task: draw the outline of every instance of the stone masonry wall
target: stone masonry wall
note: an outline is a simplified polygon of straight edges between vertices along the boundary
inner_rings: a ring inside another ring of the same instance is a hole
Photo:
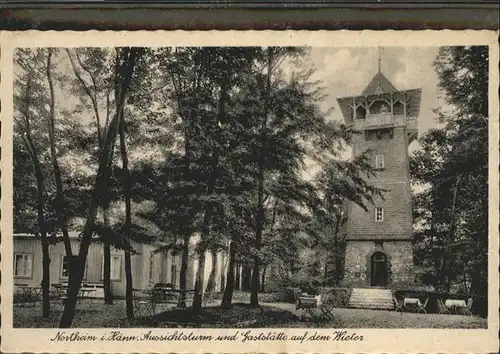
[[[345,287],[367,287],[371,286],[371,256],[377,251],[382,252],[387,256],[388,277],[388,288],[394,288],[403,287],[406,285],[413,284],[414,280],[413,271],[413,253],[411,241],[384,241],[382,245],[378,245],[373,241],[356,241],[352,240],[347,242],[345,262],[345,272],[343,282]]]
[[[382,197],[374,197],[374,205],[367,202],[368,212],[354,203],[349,203],[348,209],[347,234],[348,239],[412,239],[412,209],[411,192],[408,174],[408,158],[406,128],[395,128],[392,137],[386,131],[380,140],[373,132],[370,139],[366,139],[364,134],[356,135],[353,154],[357,155],[368,149],[373,149],[372,161],[375,165],[375,155],[384,154],[384,171],[378,172],[376,178],[370,178],[370,183],[385,190]],[[384,222],[375,222],[375,207],[384,207]]]

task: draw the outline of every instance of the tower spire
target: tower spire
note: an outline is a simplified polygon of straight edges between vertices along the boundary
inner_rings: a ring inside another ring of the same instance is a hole
[[[381,73],[381,48],[379,45],[378,50],[378,73]]]

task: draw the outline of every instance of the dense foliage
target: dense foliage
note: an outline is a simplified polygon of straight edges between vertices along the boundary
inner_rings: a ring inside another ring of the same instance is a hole
[[[105,244],[104,283],[107,304],[113,300],[109,293],[109,246],[113,245],[124,251],[128,318],[132,318],[132,279],[130,255],[134,252],[132,242],[150,242],[153,237],[164,242],[165,247],[182,253],[180,288],[185,288],[189,255],[198,258],[193,311],[200,312],[203,291],[213,289],[215,261],[205,290],[205,258],[207,254],[226,253],[227,259],[222,306],[230,306],[236,278],[236,264],[244,265],[251,306],[258,306],[258,293],[265,288],[266,272],[279,272],[283,278],[293,278],[302,267],[301,255],[311,249],[325,256],[308,266],[312,275],[339,284],[342,265],[344,205],[348,199],[364,207],[379,190],[366,183],[362,176],[375,173],[368,159],[369,152],[353,161],[343,161],[340,157],[354,132],[334,120],[319,108],[325,97],[320,82],[311,80],[313,71],[306,69],[307,51],[300,48],[265,47],[120,48],[81,48],[69,50],[19,50],[16,54],[17,69],[14,158],[15,210],[15,231],[36,233],[45,243],[47,235],[63,233],[78,223],[81,234],[80,246],[70,271],[70,288],[60,327],[70,327],[90,243],[96,240]],[[320,169],[316,176],[306,176],[311,165]],[[323,274],[331,255],[326,249],[333,249],[333,264]],[[44,283],[48,284],[48,275],[44,275]]]
[[[417,241],[417,259],[426,271],[425,280],[439,288],[486,296],[487,291],[488,247],[488,47],[446,47],[441,49],[434,64],[439,78],[439,85],[444,92],[444,99],[447,105],[446,109],[436,111],[439,121],[443,124],[442,128],[432,129],[419,139],[420,148],[415,154],[410,163],[412,182],[419,186],[420,191],[415,196],[415,222]]]

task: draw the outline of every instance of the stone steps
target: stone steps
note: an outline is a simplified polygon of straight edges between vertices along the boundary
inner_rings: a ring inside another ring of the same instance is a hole
[[[350,298],[349,307],[354,308],[375,309],[392,310],[394,307],[392,294],[391,290],[374,288],[375,289],[354,288]]]

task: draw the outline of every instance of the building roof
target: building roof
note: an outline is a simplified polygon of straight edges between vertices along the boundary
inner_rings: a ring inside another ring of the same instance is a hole
[[[370,95],[384,93],[394,92],[398,91],[392,83],[379,71],[373,78],[366,87],[363,91],[361,95],[367,96]]]

